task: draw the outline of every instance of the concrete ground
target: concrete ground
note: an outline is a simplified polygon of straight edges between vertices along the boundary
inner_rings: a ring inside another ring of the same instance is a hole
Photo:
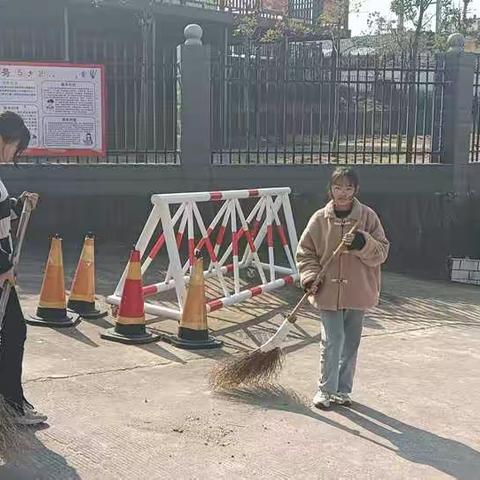
[[[353,409],[337,408],[324,412],[309,407],[316,388],[319,353],[319,320],[314,310],[305,307],[288,343],[286,363],[277,386],[259,391],[243,390],[222,394],[210,391],[206,376],[217,361],[258,345],[275,332],[280,313],[288,310],[301,293],[292,287],[210,315],[209,327],[226,344],[222,350],[189,352],[176,349],[163,342],[131,347],[102,340],[99,333],[112,325],[112,318],[81,322],[77,327],[63,330],[29,327],[24,377],[27,397],[49,416],[48,426],[29,431],[33,447],[0,466],[0,479],[220,479],[480,479],[480,298],[478,288],[417,280],[394,274],[385,274],[382,304],[367,316],[359,360]],[[46,252],[34,252],[28,244],[19,279],[26,313],[35,311]],[[101,246],[97,259],[98,292],[103,295],[111,293],[123,267],[128,248]],[[68,286],[80,246],[67,246],[64,252]],[[152,327],[160,331],[176,331],[175,321],[148,319]],[[215,285],[209,285],[208,295],[215,296]]]

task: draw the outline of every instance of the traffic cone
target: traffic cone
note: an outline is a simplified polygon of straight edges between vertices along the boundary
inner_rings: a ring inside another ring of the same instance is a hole
[[[68,309],[86,319],[96,319],[105,317],[108,311],[100,311],[96,308],[95,301],[95,271],[94,248],[94,235],[89,232],[85,238],[83,247],[72,284],[70,296],[67,305]]]
[[[209,349],[221,347],[224,344],[208,333],[207,315],[205,303],[205,291],[203,267],[203,260],[197,253],[187,292],[185,304],[179,326],[177,335],[164,335],[164,340],[180,348],[187,349]]]
[[[66,302],[62,248],[62,240],[57,233],[51,240],[51,244],[40,295],[40,299],[36,314],[25,318],[28,324],[39,326],[60,327],[69,327],[74,325],[78,320],[78,316],[71,316],[67,315]]]
[[[128,344],[142,344],[152,342],[159,339],[161,335],[153,334],[147,330],[145,324],[144,301],[142,280],[141,276],[140,253],[138,250],[132,250],[130,256],[127,275],[124,286],[115,327],[101,334],[101,338],[117,342]]]

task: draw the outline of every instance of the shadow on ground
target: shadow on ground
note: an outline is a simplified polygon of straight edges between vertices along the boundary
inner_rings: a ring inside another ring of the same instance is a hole
[[[6,458],[3,465],[0,465],[0,478],[4,480],[79,480],[81,479],[75,468],[68,464],[67,460],[61,455],[48,448],[36,437],[37,431],[49,428],[47,424],[37,428],[23,428],[20,433],[22,441],[23,448],[13,454],[10,458]]]
[[[358,429],[353,429],[343,425],[321,414],[313,408],[307,398],[300,395],[291,389],[286,388],[280,385],[261,385],[254,387],[248,387],[229,390],[220,390],[214,393],[227,400],[250,405],[267,410],[271,409],[290,412],[295,414],[302,415],[321,421],[327,425],[337,428],[349,434],[363,438],[375,444],[389,449],[390,448],[362,435]]]
[[[261,409],[287,411],[295,414],[304,415],[322,422],[327,425],[375,444],[396,454],[409,462],[430,466],[459,480],[472,480],[478,477],[480,470],[480,452],[469,447],[461,442],[442,437],[426,430],[407,424],[365,405],[354,403],[352,408],[340,407],[334,410],[341,416],[349,420],[356,428],[348,427],[328,417],[328,412],[322,414],[310,406],[310,402],[304,397],[291,390],[278,385],[270,385],[250,388],[241,388],[229,391],[218,391],[216,394],[229,401],[252,405]],[[386,445],[365,435],[365,433],[369,433],[388,441],[392,446]]]
[[[426,430],[407,424],[365,405],[355,403],[352,409],[341,408],[338,413],[363,429],[385,439],[395,447],[397,455],[411,462],[430,466],[457,479],[464,480],[472,480],[479,477],[480,467],[480,452],[458,441],[442,437]]]

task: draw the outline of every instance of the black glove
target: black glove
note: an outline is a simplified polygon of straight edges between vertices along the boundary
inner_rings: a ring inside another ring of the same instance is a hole
[[[362,233],[357,231],[356,233],[355,231],[355,237],[353,241],[350,246],[347,247],[348,250],[362,250],[366,243],[365,237]]]

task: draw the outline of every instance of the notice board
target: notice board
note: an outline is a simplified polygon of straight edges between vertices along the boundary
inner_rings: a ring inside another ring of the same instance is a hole
[[[0,62],[0,112],[9,110],[19,114],[24,120],[31,134],[31,141],[24,155],[37,156],[106,156],[106,127],[105,74],[103,65],[88,65],[65,63],[54,63]]]

